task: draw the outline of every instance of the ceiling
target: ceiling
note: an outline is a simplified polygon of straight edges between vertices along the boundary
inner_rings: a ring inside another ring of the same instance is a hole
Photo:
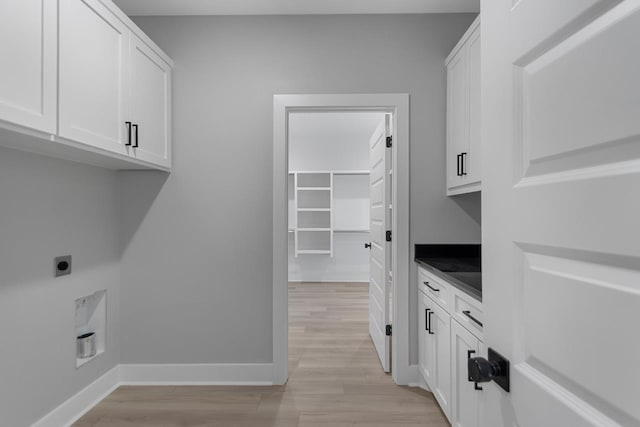
[[[480,0],[113,0],[127,15],[133,16],[150,15],[296,15],[319,14],[375,14],[424,13],[444,13],[479,12],[480,6]]]

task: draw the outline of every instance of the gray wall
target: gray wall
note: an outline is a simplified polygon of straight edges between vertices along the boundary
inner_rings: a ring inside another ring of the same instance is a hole
[[[145,32],[174,59],[173,104],[174,169],[171,175],[129,172],[122,175],[123,210],[122,313],[122,362],[127,363],[253,363],[272,361],[272,238],[272,103],[274,94],[299,93],[409,93],[411,97],[411,238],[412,242],[479,242],[479,198],[459,202],[445,197],[445,76],[444,59],[475,15],[395,15],[391,16],[238,17],[148,17],[135,19]]]
[[[30,425],[114,366],[119,362],[119,301],[118,186],[116,172],[40,156],[0,147],[0,362],[0,425],[20,427]],[[75,345],[75,299],[102,289],[107,289],[107,340],[106,353],[76,370]],[[72,275],[53,278],[53,257],[67,254],[73,254]]]

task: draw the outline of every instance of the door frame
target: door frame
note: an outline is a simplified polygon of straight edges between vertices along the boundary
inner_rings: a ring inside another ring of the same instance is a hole
[[[285,384],[288,377],[288,171],[288,116],[292,112],[345,111],[367,111],[393,113],[392,133],[393,137],[392,154],[392,203],[393,207],[392,226],[393,231],[391,268],[393,272],[392,297],[392,318],[393,332],[391,364],[393,381],[397,384],[406,385],[415,381],[410,364],[409,337],[409,284],[410,262],[409,207],[409,94],[290,94],[286,95],[274,95],[273,130],[273,272],[272,280],[273,292],[273,326],[273,384]]]

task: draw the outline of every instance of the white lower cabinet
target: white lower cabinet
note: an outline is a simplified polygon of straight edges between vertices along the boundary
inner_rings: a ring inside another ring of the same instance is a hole
[[[434,303],[431,307],[429,327],[432,333],[434,358],[433,381],[431,385],[431,390],[442,409],[449,419],[450,418],[451,404],[451,316],[443,309]]]
[[[467,363],[468,357],[477,357],[480,352],[480,340],[472,334],[455,320],[451,321],[451,344],[453,360],[451,373],[452,389],[451,413],[450,420],[453,427],[478,427],[479,423],[479,391],[475,389],[474,383],[468,381]]]
[[[457,320],[460,310],[467,312],[472,306],[474,315],[481,318],[482,312],[481,303],[452,286],[420,268],[419,275],[422,284],[427,278],[438,282],[440,291],[449,296],[447,308],[451,307],[453,314],[438,303],[442,299],[435,299],[419,284],[418,336],[419,340],[419,372],[424,382],[433,394],[452,426],[461,427],[477,427],[479,416],[479,394],[482,390],[476,390],[473,383],[468,381],[467,368],[468,357],[475,357],[483,354],[482,335],[478,325],[462,324]],[[451,301],[461,301],[455,305]]]
[[[420,293],[419,314],[419,370],[423,378],[427,384],[431,384],[434,382],[433,375],[435,353],[432,335],[429,330],[429,314],[433,303],[430,298]]]

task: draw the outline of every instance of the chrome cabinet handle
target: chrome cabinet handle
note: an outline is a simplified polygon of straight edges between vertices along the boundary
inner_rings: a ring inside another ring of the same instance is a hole
[[[473,316],[471,315],[469,310],[465,310],[461,312],[471,320],[478,324],[481,327],[483,327],[483,323]]]

